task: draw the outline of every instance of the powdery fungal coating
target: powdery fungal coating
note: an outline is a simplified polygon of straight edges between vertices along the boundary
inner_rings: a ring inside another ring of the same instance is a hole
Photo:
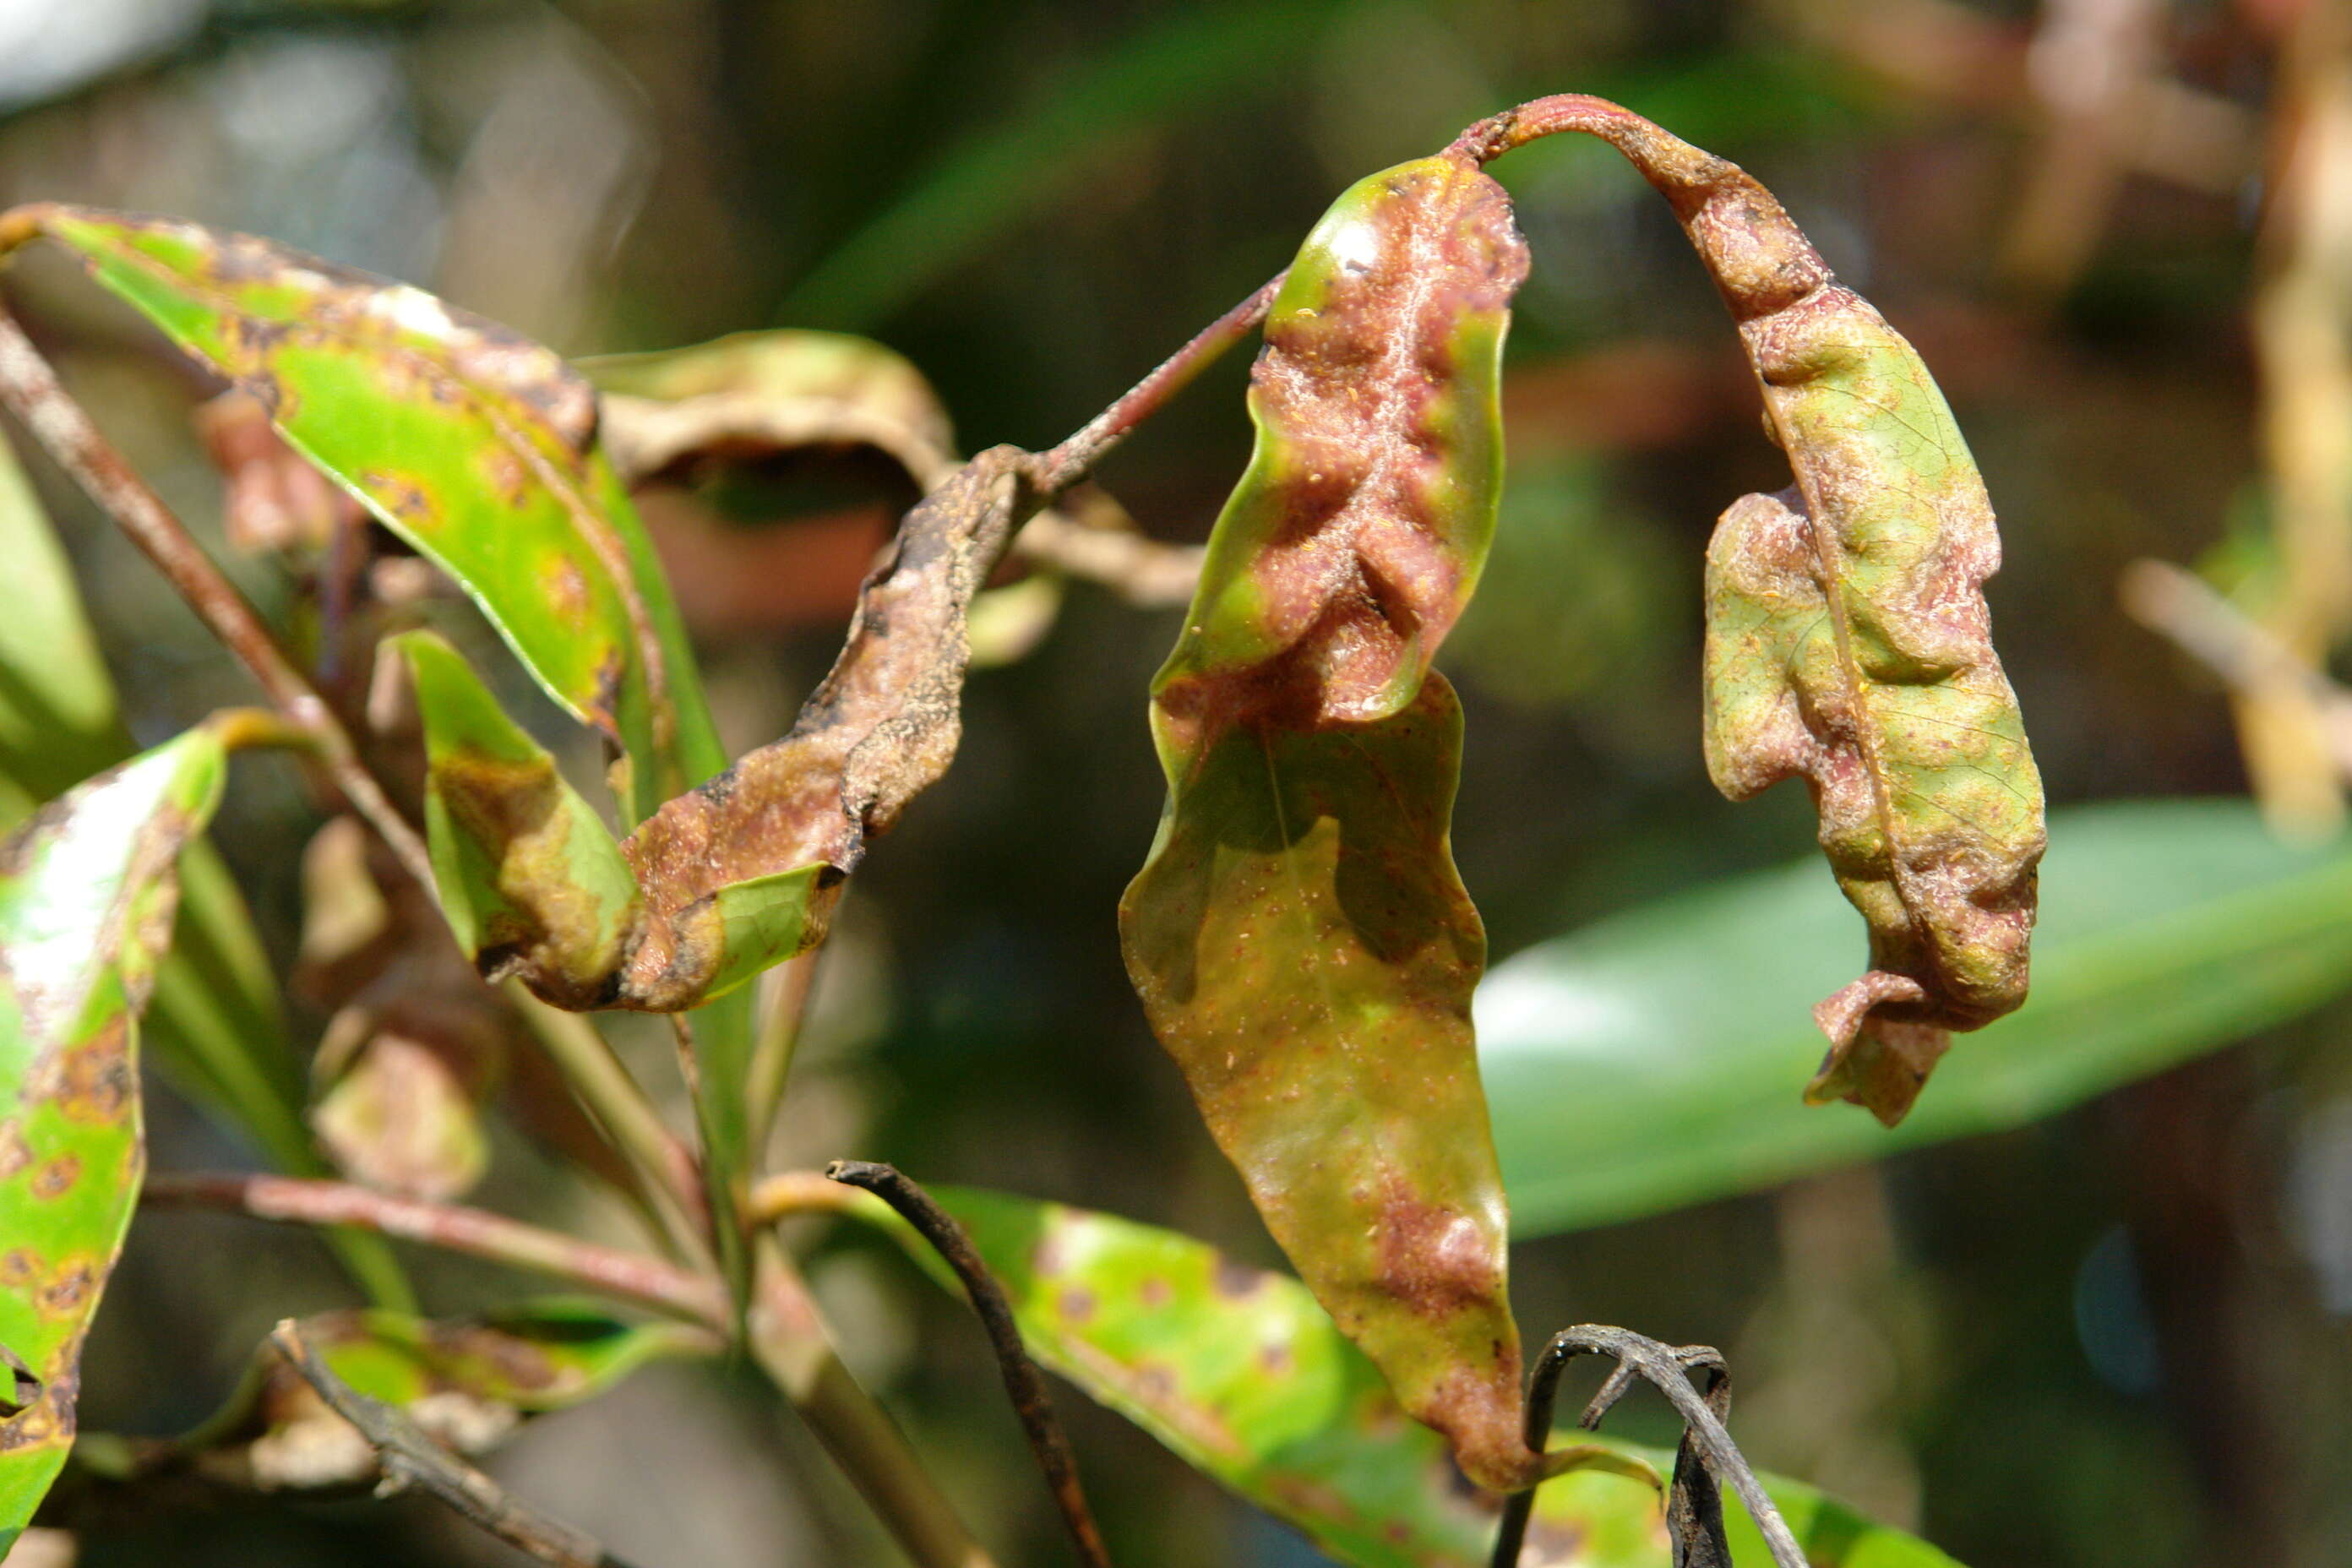
[[[1853,1100],[1892,1126],[1907,1111],[1953,1031],[1976,1029],[2017,1007],[2026,997],[2037,867],[2045,844],[2042,792],[2015,698],[1993,649],[1981,584],[2000,566],[2000,541],[1985,489],[1948,406],[1916,351],[1865,301],[1842,286],[1769,193],[1742,171],[1602,100],[1567,96],[1529,105],[1485,132],[1490,148],[1562,130],[1586,131],[1615,144],[1671,203],[1730,308],[1761,387],[1770,432],[1788,455],[1797,485],[1778,496],[1745,496],[1724,514],[1709,550],[1706,583],[1706,750],[1712,778],[1727,796],[1741,800],[1787,777],[1804,778],[1818,805],[1821,841],[1843,889],[1869,925],[1871,972],[1814,1009],[1832,1047],[1807,1098]]]
[[[1271,309],[1250,395],[1259,438],[1250,467],[1217,523],[1183,634],[1154,685],[1153,730],[1171,790],[1157,843],[1120,907],[1126,962],[1156,1033],[1183,1070],[1213,1134],[1244,1176],[1267,1226],[1339,1327],[1377,1363],[1408,1411],[1447,1436],[1466,1474],[1496,1489],[1528,1485],[1536,1461],[1518,1437],[1520,1351],[1505,1289],[1507,1217],[1475,1061],[1468,1004],[1485,959],[1484,931],[1451,861],[1448,830],[1461,742],[1459,704],[1428,663],[1474,588],[1495,521],[1502,457],[1495,394],[1508,302],[1528,264],[1504,192],[1465,158],[1444,155],[1372,175],[1345,195],[1308,237]]]

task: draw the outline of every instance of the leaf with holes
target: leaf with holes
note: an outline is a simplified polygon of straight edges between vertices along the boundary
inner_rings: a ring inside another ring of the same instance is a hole
[[[38,812],[0,847],[0,1345],[17,1386],[0,1405],[0,1549],[14,1539],[60,1468],[73,1439],[80,1346],[134,1208],[143,1164],[137,1053],[137,1025],[172,928],[179,851],[209,817],[221,791],[226,754],[217,732],[204,726],[89,782]]]
[[[1428,662],[1475,587],[1494,526],[1502,475],[1496,379],[1508,302],[1528,265],[1503,190],[1467,162],[1448,155],[1406,164],[1364,180],[1343,195],[1307,239],[1271,308],[1250,394],[1257,448],[1214,529],[1185,630],[1153,685],[1152,728],[1171,792],[1156,843],[1120,906],[1123,949],[1145,1009],[1275,1236],[1332,1316],[1387,1374],[1407,1410],[1450,1436],[1467,1474],[1498,1490],[1527,1484],[1535,1460],[1518,1439],[1520,1351],[1505,1289],[1506,1208],[1475,1065],[1468,1004],[1486,955],[1483,930],[1452,862],[1448,836],[1461,741],[1458,702]]]
[[[39,205],[0,219],[0,244],[44,235],[72,250],[98,281],[143,312],[184,349],[262,404],[287,441],[365,503],[373,514],[458,581],[558,704],[604,732],[628,763],[615,781],[629,820],[724,765],[681,623],[630,502],[598,447],[593,389],[551,351],[415,289],[346,270],[256,237],[217,233],[186,222]]]

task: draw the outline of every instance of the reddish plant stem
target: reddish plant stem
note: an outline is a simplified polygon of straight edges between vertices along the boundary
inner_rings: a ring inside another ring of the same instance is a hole
[[[1057,494],[1082,477],[1127,435],[1162,407],[1205,368],[1262,323],[1285,275],[1277,275],[1205,328],[1072,436],[1024,465],[1029,484],[1046,496]]]
[[[723,1327],[730,1318],[724,1293],[716,1281],[641,1255],[593,1244],[482,1210],[394,1197],[340,1182],[259,1174],[201,1173],[151,1176],[141,1197],[145,1205],[220,1209],[264,1220],[319,1226],[344,1225],[483,1258],[564,1280],[701,1323]]]
[[[68,394],[13,316],[0,309],[0,399],[86,493],[114,520],[158,568],[205,625],[253,674],[285,717],[306,734],[335,787],[387,843],[410,874],[429,890],[434,885],[429,858],[423,841],[383,794],[325,700],[282,652],[255,608],[206,555],[181,521],[104,437],[79,404]]]

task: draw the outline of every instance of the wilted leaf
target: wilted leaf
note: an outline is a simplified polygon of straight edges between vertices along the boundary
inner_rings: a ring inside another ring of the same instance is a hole
[[[1259,435],[1251,465],[1217,522],[1182,637],[1154,683],[1153,731],[1171,790],[1157,841],[1120,907],[1123,951],[1148,1014],[1276,1238],[1339,1325],[1387,1373],[1407,1410],[1449,1435],[1469,1476],[1502,1490],[1526,1484],[1534,1460],[1518,1437],[1520,1352],[1505,1290],[1506,1209],[1475,1062],[1468,1002],[1484,961],[1484,933],[1447,847],[1461,722],[1453,690],[1428,663],[1475,586],[1495,521],[1502,465],[1496,386],[1508,301],[1528,264],[1502,189],[1465,162],[1441,156],[1372,175],[1345,194],[1310,235],[1271,308],[1250,396]]]
[[[423,1429],[464,1455],[485,1452],[531,1415],[583,1403],[656,1358],[713,1353],[719,1346],[709,1332],[675,1322],[625,1322],[593,1304],[558,1300],[520,1305],[473,1318],[437,1321],[379,1310],[327,1312],[301,1321],[302,1335],[345,1384],[401,1410]],[[374,1479],[377,1462],[368,1441],[329,1408],[284,1359],[265,1344],[230,1405],[196,1432],[142,1458],[142,1465],[188,1462],[205,1473],[268,1489],[345,1486]]]
[[[171,931],[178,852],[216,805],[225,770],[225,749],[213,729],[198,728],[79,787],[40,811],[0,847],[0,1345],[22,1370],[0,1423],[0,1552],[13,1540],[59,1469],[73,1439],[80,1346],[134,1208],[143,1162],[136,1043],[138,1020]]]
[[[488,975],[520,973],[549,1000],[578,1010],[611,1003],[638,909],[637,888],[614,838],[594,809],[564,782],[550,754],[508,716],[462,658],[434,633],[414,632],[388,640],[386,647],[406,660],[425,732],[428,765],[425,812],[439,897],[458,944]]]
[[[1742,171],[1611,103],[1568,97],[1530,105],[1520,122],[1591,132],[1615,145],[1670,202],[1731,310],[1762,390],[1769,433],[1788,455],[1797,485],[1777,496],[1748,495],[1726,511],[1708,552],[1706,746],[1711,776],[1726,795],[1741,800],[1787,777],[1805,778],[1820,810],[1822,846],[1871,932],[1871,970],[1814,1010],[1832,1047],[1807,1097],[1854,1100],[1891,1125],[1903,1118],[1955,1030],[1977,1029],[2024,1000],[2042,827],[2042,795],[2015,699],[1992,647],[1981,584],[2000,565],[2000,542],[1982,482],[1945,401],[1915,350],[1866,302],[1841,285],[1770,194]]]
[[[870,340],[835,332],[782,330],[735,334],[689,348],[589,359],[579,366],[603,393],[604,444],[619,474],[632,485],[682,462],[700,458],[743,458],[814,446],[868,445],[892,458],[926,489],[955,467],[950,421],[927,381],[904,357]]]
[[[961,692],[970,657],[967,615],[1025,503],[1013,447],[983,451],[908,513],[888,557],[867,580],[840,656],[785,738],[749,753],[711,781],[667,804],[623,846],[646,898],[646,920],[622,984],[629,1005],[664,1010],[686,1005],[820,942],[843,879],[862,860],[868,837],[887,831],[908,803],[944,773],[961,740]],[[800,921],[796,942],[782,940],[794,919]]]
[[[1481,1056],[1518,1233],[1527,1237],[1622,1221],[1957,1137],[2017,1127],[2295,1016],[2352,986],[2352,852],[2280,845],[2246,801],[2118,802],[2060,812],[2053,822],[2050,889],[2038,931],[2034,997],[2022,1010],[1989,1026],[1940,1071],[1937,1089],[1898,1129],[1807,1111],[1784,1089],[1820,1045],[1798,1005],[1840,970],[1851,919],[1815,862],[1752,874],[1643,906],[1514,955],[1496,967],[1477,998]]]
[[[441,900],[458,942],[493,979],[516,974],[547,1001],[571,1009],[691,1005],[731,988],[806,945],[809,901],[820,868],[802,866],[717,887],[698,901],[665,898],[659,887],[641,890],[636,874],[594,810],[564,783],[551,756],[508,716],[455,649],[430,633],[415,632],[390,640],[409,663],[427,738],[426,820]],[[649,998],[638,989],[630,957],[651,940],[672,951],[687,945],[706,961],[697,992],[683,997]]]
[[[19,208],[10,221],[73,249],[99,281],[139,309],[183,347],[261,404],[289,444],[365,502],[377,518],[458,580],[557,702],[608,736],[631,763],[620,790],[629,819],[723,764],[684,634],[634,510],[596,446],[593,390],[550,351],[416,289],[342,269],[255,237],[215,233],[188,223],[53,205]]]
[[[1038,1360],[1141,1426],[1188,1462],[1307,1534],[1325,1553],[1355,1568],[1470,1568],[1487,1563],[1500,1500],[1462,1488],[1441,1437],[1407,1419],[1380,1376],[1297,1280],[1238,1266],[1191,1237],[1098,1213],[967,1188],[932,1192],[968,1230],[982,1256],[1006,1289],[1028,1349]],[[1646,1483],[1588,1469],[1543,1484],[1525,1562],[1591,1568],[1666,1568],[1668,1552],[1659,1497]],[[1952,1568],[1951,1559],[1914,1539],[1868,1522],[1801,1484],[1767,1480],[1791,1529],[1819,1568]],[[1728,1509],[1736,1562],[1747,1568],[1769,1564],[1764,1546],[1735,1505]],[[1664,1470],[1672,1455],[1602,1438],[1604,1446]],[[944,1276],[929,1248],[903,1237],[933,1274]]]

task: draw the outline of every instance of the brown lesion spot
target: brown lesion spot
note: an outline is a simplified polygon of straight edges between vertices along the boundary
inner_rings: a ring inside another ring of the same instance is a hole
[[[1093,1318],[1097,1306],[1096,1297],[1092,1291],[1080,1287],[1070,1287],[1061,1291],[1057,1299],[1057,1306],[1062,1318],[1075,1324],[1084,1324]]]
[[[30,1176],[29,1186],[33,1197],[38,1201],[54,1201],[70,1192],[79,1181],[81,1163],[78,1156],[67,1152],[41,1164]]]
[[[1263,1272],[1220,1255],[1213,1275],[1213,1286],[1217,1295],[1229,1300],[1240,1300],[1253,1296],[1264,1287],[1267,1278]]]
[[[99,1270],[88,1259],[75,1259],[60,1267],[47,1284],[38,1290],[35,1298],[36,1309],[43,1317],[63,1319],[76,1317],[89,1305],[95,1295],[100,1282]]]

